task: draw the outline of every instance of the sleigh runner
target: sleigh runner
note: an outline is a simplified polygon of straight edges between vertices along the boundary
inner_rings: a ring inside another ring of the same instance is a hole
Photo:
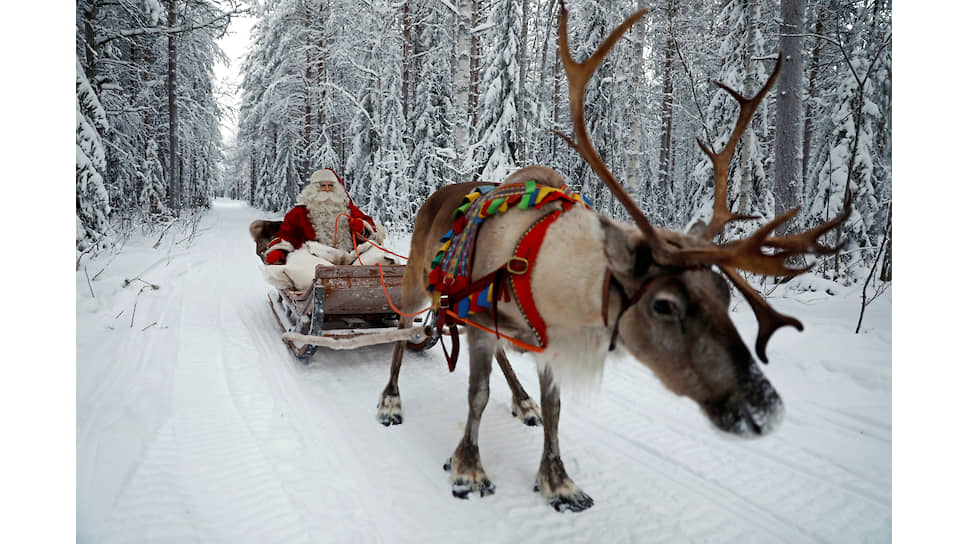
[[[419,351],[428,349],[437,343],[438,337],[432,324],[416,317],[413,328],[399,329],[399,317],[392,306],[399,306],[404,265],[372,266],[347,265],[327,266],[321,265],[316,267],[313,285],[304,291],[279,289],[268,294],[270,307],[282,330],[282,340],[297,358],[307,361],[316,353],[318,347],[340,350],[406,340],[408,349]]]

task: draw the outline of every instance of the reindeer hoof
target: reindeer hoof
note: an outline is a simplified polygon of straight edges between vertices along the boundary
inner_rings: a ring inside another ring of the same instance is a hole
[[[566,477],[553,486],[542,480],[540,474],[534,484],[533,491],[541,493],[549,505],[559,512],[580,512],[589,508],[594,505],[594,500],[575,485],[573,481]]]
[[[489,479],[485,478],[477,482],[473,482],[464,478],[459,477],[452,482],[452,494],[454,497],[466,500],[471,493],[479,493],[481,497],[493,495],[495,491],[495,485]]]
[[[548,502],[556,511],[561,512],[571,511],[572,512],[581,512],[593,506],[594,500],[588,495],[580,491],[571,496],[559,495]]]
[[[400,399],[399,395],[384,395],[378,405],[378,410],[377,419],[383,426],[398,425],[402,423],[402,411]]]
[[[540,409],[533,399],[527,397],[522,400],[512,401],[511,412],[513,416],[517,418],[523,423],[528,426],[536,426],[544,424],[540,415]]]
[[[493,495],[495,491],[495,485],[487,478],[486,474],[480,466],[479,462],[473,463],[474,468],[467,468],[460,470],[461,465],[459,457],[456,467],[453,455],[444,463],[443,468],[446,471],[451,472],[452,495],[457,498],[467,499],[471,493],[478,494],[482,497]]]
[[[397,425],[402,424],[402,415],[398,414],[387,415],[385,414],[380,414],[378,417],[379,422],[383,425],[388,427],[391,425]]]

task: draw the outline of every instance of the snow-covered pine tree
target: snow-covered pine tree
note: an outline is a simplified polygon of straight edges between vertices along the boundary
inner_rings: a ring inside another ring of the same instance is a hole
[[[648,136],[646,120],[649,114],[648,93],[649,82],[645,76],[645,64],[644,53],[646,45],[646,31],[649,21],[648,17],[636,24],[631,33],[632,37],[631,52],[627,61],[630,66],[630,72],[625,84],[620,86],[628,90],[628,100],[619,100],[619,107],[622,108],[620,132],[625,135],[625,144],[623,169],[627,187],[631,195],[647,215],[652,213],[650,206],[646,205],[646,195],[651,177],[646,146]],[[639,10],[647,7],[646,0],[638,0],[634,8]]]
[[[695,186],[691,167],[705,158],[696,145],[696,136],[708,139],[704,131],[704,116],[709,100],[705,82],[719,72],[718,50],[722,35],[713,23],[718,7],[716,3],[684,3],[677,0],[667,0],[655,5],[644,22],[647,55],[643,81],[637,92],[644,94],[644,128],[645,186],[640,192],[642,204],[656,224],[679,228],[684,227],[692,215],[693,201],[704,196],[703,191]]]
[[[848,240],[845,249],[838,257],[839,262],[823,266],[831,273],[834,280],[852,283],[858,279],[857,264],[872,260],[880,233],[875,224],[879,204],[873,177],[873,126],[880,116],[880,111],[870,99],[870,94],[862,91],[850,70],[845,70],[835,95],[841,107],[833,112],[834,130],[827,142],[827,155],[818,172],[817,183],[808,207],[808,220],[813,224],[823,221],[825,217],[833,217],[842,209],[849,186],[853,199],[853,212],[840,235]],[[869,62],[862,47],[854,47],[850,61],[856,72],[867,72]]]
[[[76,65],[76,250],[83,251],[102,241],[103,237],[112,230],[107,218],[111,210],[103,176],[106,169],[105,153],[101,133],[109,129],[105,111],[86,76],[79,59]]]
[[[522,23],[521,0],[498,0],[492,9],[490,23],[494,26],[487,32],[491,41],[485,61],[482,82],[483,91],[479,103],[478,123],[474,131],[473,153],[468,155],[474,166],[464,170],[480,171],[480,178],[486,180],[501,181],[519,167],[517,119],[520,96],[518,63]]]
[[[420,203],[412,195],[412,157],[408,150],[414,145],[412,128],[407,126],[401,95],[402,84],[403,44],[401,29],[402,14],[399,6],[375,3],[361,7],[354,17],[369,21],[362,31],[340,36],[341,46],[345,52],[340,58],[345,60],[339,79],[333,81],[335,89],[349,100],[334,122],[347,123],[346,138],[351,141],[346,154],[345,175],[351,197],[367,213],[391,229],[405,230],[412,224],[413,214],[411,210]]]
[[[242,80],[240,86],[239,131],[236,142],[238,153],[233,157],[240,163],[234,166],[235,171],[244,173],[247,177],[246,200],[252,205],[260,207],[264,193],[264,178],[260,175],[268,148],[266,133],[261,129],[265,108],[264,96],[266,89],[266,48],[256,46],[267,42],[267,20],[263,18],[254,24],[251,31],[250,46],[241,66]]]
[[[606,164],[614,170],[612,147],[613,143],[609,115],[615,114],[611,97],[615,62],[612,52],[599,66],[585,88],[585,120],[591,140]],[[585,61],[604,40],[611,28],[608,13],[613,11],[597,0],[569,7],[569,43],[572,57],[579,62]],[[610,201],[607,189],[579,155],[566,147],[561,160],[565,177],[571,180],[574,186],[595,208],[605,211]],[[567,128],[565,133],[573,133],[573,124],[569,111],[567,92],[567,82],[562,75],[564,98],[562,120]],[[615,19],[627,14],[614,14]]]
[[[301,179],[296,146],[294,142],[295,138],[292,132],[281,131],[289,136],[285,138],[279,138],[276,149],[275,160],[272,165],[266,185],[266,201],[270,208],[281,211],[292,207],[301,188],[304,180]]]
[[[277,212],[284,211],[293,205],[303,181],[300,166],[304,152],[304,112],[306,85],[305,76],[305,56],[297,52],[304,51],[305,43],[302,0],[281,0],[265,18],[264,42],[258,45],[265,48],[265,53],[257,58],[265,63],[261,84],[265,86],[258,111],[261,115],[257,124],[258,130],[264,134],[271,134],[271,139],[263,141],[260,177],[256,205]]]
[[[158,150],[158,144],[153,140],[149,140],[146,145],[142,165],[139,171],[139,183],[142,188],[138,200],[140,211],[149,223],[167,216],[169,212],[166,199],[167,187],[164,175],[164,167],[161,162]]]
[[[216,98],[214,67],[217,62],[228,62],[215,40],[225,31],[225,25],[216,25],[177,35],[179,52],[178,72],[179,130],[178,139],[185,151],[182,158],[184,164],[182,205],[192,209],[209,207],[216,188],[221,185],[219,164],[223,161],[220,125],[222,118],[222,109]],[[220,12],[216,5],[206,2],[188,4],[183,15],[188,24],[198,24],[218,18]]]
[[[411,177],[413,188],[414,201],[410,207],[414,207],[427,198],[437,188],[459,177],[458,173],[453,167],[456,158],[454,122],[457,114],[453,99],[455,92],[452,74],[452,49],[438,45],[452,43],[455,38],[453,21],[457,15],[441,4],[430,4],[418,7],[413,14],[418,30],[415,49],[422,59],[416,76],[417,86],[413,103],[413,158],[414,168]]]
[[[558,54],[557,27],[557,18],[560,2],[548,0],[540,1],[532,12],[535,22],[528,27],[533,27],[534,45],[531,49],[533,59],[532,64],[533,69],[527,71],[527,80],[530,104],[526,104],[526,111],[531,124],[531,131],[525,130],[525,136],[529,141],[527,145],[529,156],[524,159],[527,163],[540,163],[559,170],[564,170],[561,163],[562,155],[567,146],[561,139],[553,134],[552,130],[558,130],[566,133],[570,131],[570,124],[558,119],[556,114],[563,109],[567,112],[567,96],[561,84],[563,76]]]
[[[750,0],[738,0],[725,3],[717,16],[714,28],[722,29],[724,33],[716,53],[722,64],[715,79],[747,96],[755,94],[766,81],[772,68],[775,57],[775,43],[767,39],[767,35],[775,36],[775,25],[769,26],[775,15],[763,3]],[[773,180],[766,173],[772,174],[772,159],[771,102],[767,99],[762,102],[748,128],[743,134],[730,165],[728,201],[733,211],[741,214],[758,216],[759,220],[733,223],[724,228],[724,238],[746,236],[774,215]],[[736,101],[725,92],[718,89],[710,95],[704,118],[706,123],[701,137],[711,139],[713,151],[719,151],[723,148],[735,124],[738,112]],[[693,182],[692,220],[711,218],[713,197],[712,178],[712,164],[705,155],[700,154],[692,171]]]
[[[345,87],[348,76],[347,48],[341,46],[346,38],[334,31],[338,29],[351,27],[354,21],[362,20],[359,15],[360,7],[351,2],[345,5],[333,5],[333,0],[314,0],[306,2],[308,13],[308,25],[305,41],[306,50],[304,55],[309,63],[306,70],[306,115],[311,117],[304,121],[310,136],[305,153],[308,167],[304,177],[308,178],[312,171],[326,166],[339,170],[345,162],[347,142],[345,111],[350,107],[345,93],[334,91],[334,85]],[[350,189],[351,193],[357,189],[354,183]]]
[[[78,194],[78,209],[108,209],[106,221],[125,225],[136,224],[142,211],[142,195],[155,189],[145,187],[146,180],[157,180],[156,158],[166,165],[170,156],[167,134],[168,122],[165,88],[168,37],[172,36],[178,44],[182,62],[178,64],[180,85],[176,89],[181,111],[178,126],[180,139],[189,145],[180,147],[177,174],[194,188],[195,199],[185,204],[206,207],[212,196],[222,157],[218,124],[219,110],[212,83],[214,63],[222,56],[214,42],[229,22],[231,13],[210,0],[178,0],[175,5],[181,15],[181,24],[170,28],[162,18],[166,13],[158,0],[83,0],[78,3],[76,35],[78,70],[88,80],[91,93],[101,105],[106,129],[100,131],[104,166],[100,173],[107,199],[107,208],[102,207],[100,192]],[[166,201],[170,195],[166,186],[162,198]],[[172,212],[166,207],[155,209],[163,213]],[[146,163],[156,165],[146,171]],[[78,146],[88,145],[78,139]]]
[[[386,92],[379,108],[379,117],[383,120],[382,143],[373,162],[372,174],[368,188],[373,191],[373,196],[377,201],[370,214],[389,229],[404,231],[409,228],[400,225],[412,225],[417,209],[422,202],[417,200],[413,194],[413,180],[408,177],[407,173],[412,170],[407,144],[408,137],[402,101],[398,97]],[[385,80],[394,86],[399,85],[399,72],[386,74]]]
[[[886,137],[877,135],[887,126],[881,106],[890,102],[873,91],[888,88],[889,71],[877,66],[890,58],[884,54],[890,44],[890,26],[874,16],[879,11],[868,4],[846,8],[832,1],[827,13],[849,18],[851,32],[844,34],[846,41],[828,53],[837,61],[836,68],[830,72],[832,92],[821,93],[821,103],[825,105],[827,123],[821,126],[820,133],[826,136],[815,149],[808,187],[807,221],[814,225],[840,212],[849,188],[853,198],[853,212],[841,231],[827,237],[846,240],[846,247],[836,257],[824,260],[819,269],[833,280],[849,284],[859,280],[873,263],[881,240],[885,234],[891,200],[890,166],[890,148],[876,143],[886,141]]]

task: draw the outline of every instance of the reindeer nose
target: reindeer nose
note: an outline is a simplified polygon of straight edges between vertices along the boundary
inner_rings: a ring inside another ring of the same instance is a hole
[[[705,403],[702,407],[710,421],[719,429],[733,435],[744,437],[754,437],[766,435],[778,428],[783,419],[785,410],[782,400],[770,383],[756,369],[753,373],[753,378],[746,383],[740,385],[736,391],[716,401]]]

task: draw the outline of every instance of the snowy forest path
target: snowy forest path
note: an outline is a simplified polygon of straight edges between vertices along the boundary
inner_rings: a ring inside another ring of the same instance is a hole
[[[669,394],[646,369],[624,354],[608,360],[601,385],[585,391],[563,391],[560,433],[563,460],[573,479],[597,501],[593,508],[579,515],[558,514],[531,491],[542,447],[542,429],[522,426],[510,413],[511,396],[500,375],[494,377],[480,432],[481,459],[497,489],[494,497],[454,500],[442,466],[461,436],[467,409],[467,362],[463,357],[452,374],[439,352],[407,353],[400,379],[405,424],[386,428],[376,421],[376,403],[387,378],[392,345],[373,346],[349,351],[320,350],[307,365],[291,357],[265,299],[267,290],[247,230],[248,222],[268,215],[233,201],[220,200],[202,219],[192,242],[172,233],[158,249],[149,237],[131,239],[124,251],[96,263],[104,272],[88,286],[84,273],[78,273],[78,540],[104,542],[427,542],[463,540],[544,542],[563,541],[607,541],[798,542],[879,541],[891,538],[890,367],[878,362],[890,351],[890,306],[868,317],[878,335],[848,335],[853,317],[847,303],[835,298],[815,307],[796,300],[777,299],[779,309],[803,316],[809,332],[837,338],[838,353],[820,349],[808,334],[780,333],[767,371],[786,401],[788,419],[774,435],[755,441],[731,440],[714,431],[693,403]],[[539,391],[531,357],[510,355],[524,387],[534,396]],[[756,334],[751,311],[741,307],[734,316],[743,334]],[[141,272],[142,282],[125,282]]]

